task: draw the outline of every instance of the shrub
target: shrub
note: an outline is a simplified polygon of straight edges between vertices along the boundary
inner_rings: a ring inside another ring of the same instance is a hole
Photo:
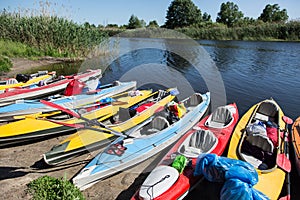
[[[0,73],[4,72],[8,72],[12,66],[12,62],[11,61],[8,57],[0,55]]]
[[[84,198],[83,194],[80,191],[77,187],[73,185],[70,181],[56,178],[48,176],[44,176],[32,181],[27,185],[28,187],[29,192],[33,195],[33,200],[41,200],[39,199],[48,200],[54,200],[52,199],[59,200],[57,199],[66,200],[83,200]]]

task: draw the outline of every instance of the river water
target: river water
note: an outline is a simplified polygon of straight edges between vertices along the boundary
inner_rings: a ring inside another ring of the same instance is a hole
[[[244,113],[254,104],[262,100],[269,98],[274,98],[281,107],[286,115],[294,119],[300,116],[300,109],[299,105],[300,95],[300,87],[298,82],[300,78],[300,43],[290,42],[262,42],[230,41],[208,41],[204,40],[194,41],[184,41],[157,39],[126,38],[128,39],[121,39],[114,43],[116,51],[115,55],[106,56],[104,62],[102,57],[93,60],[97,62],[88,62],[76,64],[58,64],[47,67],[47,70],[55,70],[62,74],[70,74],[88,68],[102,68],[103,74],[102,82],[107,83],[117,79],[124,80],[136,80],[139,87],[144,88],[151,87],[156,89],[160,87],[178,87],[181,96],[179,98],[183,98],[189,95],[194,91],[201,92],[212,91],[212,96],[213,106],[217,106],[221,104],[236,102],[238,106],[240,115]],[[300,195],[295,186],[299,184],[300,179],[292,170],[292,199],[299,199]],[[187,198],[192,199],[198,199],[200,193],[204,192],[209,194],[209,191],[202,191],[198,189]],[[201,199],[207,199],[207,196]]]

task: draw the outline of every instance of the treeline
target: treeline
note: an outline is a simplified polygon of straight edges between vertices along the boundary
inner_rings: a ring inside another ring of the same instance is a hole
[[[40,15],[38,16],[22,16],[18,13],[10,13],[3,10],[0,14],[0,39],[26,44],[37,49],[45,55],[59,57],[59,56],[68,57],[73,57],[84,56],[88,53],[90,49],[97,45],[107,37],[106,33],[93,26],[88,26],[85,24],[81,25],[67,19],[55,16]]]
[[[202,11],[194,4],[192,0],[173,0],[170,4],[166,13],[166,23],[160,26],[160,27],[179,31],[195,39],[230,40],[277,40],[300,41],[300,21],[288,21],[288,14],[286,9],[281,9],[278,4],[267,4],[257,19],[252,18],[245,16],[243,12],[239,10],[238,5],[231,2],[222,3],[220,6],[220,10],[217,14],[216,22],[212,22],[211,15],[205,12],[202,15]],[[157,28],[159,26],[155,20],[151,21],[147,26],[144,20],[132,15],[129,20],[128,24],[122,25],[121,26],[108,24],[103,30],[109,30],[109,35],[111,36],[126,29],[143,28]]]

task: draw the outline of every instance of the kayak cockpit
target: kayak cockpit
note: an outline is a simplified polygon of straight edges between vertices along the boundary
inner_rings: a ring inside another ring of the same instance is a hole
[[[278,147],[279,141],[278,143],[280,133],[279,124],[279,108],[277,104],[271,100],[272,101],[266,101],[261,103],[256,110],[252,115],[252,120],[250,117],[249,121],[244,130],[244,133],[240,143],[238,151],[239,155],[243,160],[248,162],[258,169],[265,171],[271,171],[276,168],[276,159]]]
[[[234,120],[233,115],[235,111],[234,107],[232,106],[220,106],[222,107],[218,107],[210,116],[205,123],[205,126],[212,128],[224,128],[229,126],[233,121]]]
[[[178,149],[179,149],[179,153],[187,157],[191,158],[195,158],[199,156],[199,154],[204,153],[209,153],[214,149],[218,142],[218,141],[217,137],[211,132],[212,131],[199,129],[185,139],[185,140]]]

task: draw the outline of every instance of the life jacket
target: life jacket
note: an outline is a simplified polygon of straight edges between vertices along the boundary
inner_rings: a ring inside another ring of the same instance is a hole
[[[65,96],[69,96],[81,94],[83,89],[85,86],[85,84],[76,79],[73,79],[67,86],[64,93]]]
[[[168,107],[169,111],[170,111],[175,114],[178,118],[180,118],[186,113],[186,109],[183,103],[179,102],[181,103],[172,102],[170,103],[169,103]]]

